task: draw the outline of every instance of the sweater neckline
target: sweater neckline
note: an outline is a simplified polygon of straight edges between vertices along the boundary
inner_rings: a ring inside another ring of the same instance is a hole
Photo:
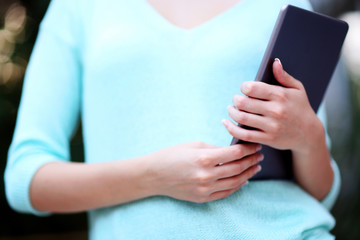
[[[186,28],[181,27],[173,23],[156,10],[147,0],[143,0],[145,7],[144,9],[146,13],[151,15],[150,19],[153,19],[157,22],[155,23],[170,30],[189,34],[190,33],[197,32],[201,30],[215,25],[229,17],[235,13],[237,13],[237,9],[246,5],[249,0],[242,0],[237,3],[231,7],[212,17],[210,19],[203,22],[195,26],[188,29]],[[251,0],[254,1],[256,0]]]

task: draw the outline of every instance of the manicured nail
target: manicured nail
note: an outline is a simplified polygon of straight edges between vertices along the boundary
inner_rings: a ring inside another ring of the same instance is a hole
[[[262,168],[260,167],[262,166],[258,165],[255,170],[255,174],[256,173],[260,172]]]
[[[275,62],[276,60],[282,67],[282,64],[279,58],[275,58]]]

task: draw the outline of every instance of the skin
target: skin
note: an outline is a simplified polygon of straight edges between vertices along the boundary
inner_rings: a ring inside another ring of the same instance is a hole
[[[212,19],[217,16],[241,2],[241,0],[221,0],[223,1],[215,0],[180,0],[146,0],[157,12],[174,25],[180,28],[189,30],[195,28],[200,25]]]
[[[198,203],[212,201],[227,197],[248,183],[248,179],[262,169],[258,164],[264,157],[258,153],[261,146],[255,143],[265,144],[281,149],[289,149],[293,151],[294,171],[297,182],[312,195],[320,200],[326,195],[331,187],[333,176],[330,164],[330,156],[325,141],[325,133],[320,121],[310,107],[302,84],[283,71],[279,63],[274,63],[274,72],[277,79],[283,86],[272,86],[257,82],[247,82],[242,85],[241,90],[247,97],[238,95],[234,96],[234,107],[228,107],[229,114],[236,122],[261,129],[257,131],[245,130],[237,127],[229,120],[222,121],[230,134],[240,139],[254,143],[222,147],[213,146],[202,142],[187,143],[163,149],[148,155],[126,160],[92,164],[68,162],[53,162],[46,164],[37,171],[30,185],[30,201],[36,210],[63,213],[77,212],[125,203],[152,196],[160,195]],[[149,0],[150,4],[161,14],[171,22],[180,28],[191,29],[207,21],[232,7],[241,1],[200,0],[196,1],[186,0]],[[302,110],[300,116],[297,108]]]
[[[149,155],[127,160],[93,164],[66,162],[54,162],[46,164],[36,173],[31,184],[30,195],[33,207],[38,210],[64,213],[69,212],[76,212],[119,204],[157,195],[167,196],[183,200],[201,203],[225,198],[247,184],[247,180],[260,170],[259,162],[263,159],[262,155],[256,152],[260,150],[261,146],[257,144],[238,145],[221,148],[200,142],[193,142],[166,148]]]
[[[235,122],[259,129],[257,130],[248,130],[238,127],[229,120],[224,120],[223,123],[231,135],[241,140],[263,144],[279,149],[288,149],[292,151],[293,159],[293,169],[296,181],[302,187],[310,194],[319,200],[323,199],[330,190],[334,176],[330,163],[331,158],[326,144],[325,135],[325,131],[321,122],[313,110],[310,105],[304,88],[301,82],[297,80],[284,71],[280,61],[276,60],[273,64],[273,72],[276,79],[283,86],[275,86],[260,82],[245,82],[241,87],[241,91],[247,96],[235,95],[233,99],[234,107],[228,107],[229,115]]]

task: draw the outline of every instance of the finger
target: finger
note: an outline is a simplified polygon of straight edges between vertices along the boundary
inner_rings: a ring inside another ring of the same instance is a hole
[[[263,100],[263,102],[280,99],[283,98],[285,88],[282,86],[272,85],[267,83],[261,82],[251,81],[253,82],[246,82],[242,84],[241,89],[242,92],[251,99],[254,99]]]
[[[240,124],[244,125],[258,129],[261,129],[262,131],[266,131],[268,126],[267,122],[266,117],[259,115],[246,112],[242,111],[240,111],[233,106],[228,106],[228,113],[231,118],[236,122]]]
[[[262,115],[267,112],[267,102],[259,99],[249,97],[238,95],[234,95],[233,99],[233,103],[236,108],[242,111],[255,114]]]
[[[281,62],[280,59],[276,58],[273,63],[273,73],[276,80],[283,86],[288,88],[292,88],[301,89],[302,87],[302,83],[294,78],[284,70]]]
[[[219,200],[225,198],[229,196],[235,192],[236,192],[237,189],[231,189],[233,190],[228,190],[215,192],[211,194],[210,195],[206,201],[204,202],[207,202]]]
[[[236,176],[242,173],[251,167],[256,165],[264,159],[263,155],[259,153],[258,153],[251,155],[239,160],[217,166],[214,170],[215,175],[218,176],[218,179],[228,178],[231,177]]]
[[[250,81],[248,82],[244,82],[241,86],[241,92],[247,96],[253,98],[264,100],[270,100],[274,99],[275,96],[276,98],[276,93],[283,87],[281,86],[271,85],[267,83],[256,81]]]
[[[216,149],[221,147],[219,147],[214,145],[212,145],[199,141],[194,142],[184,143],[184,145],[194,148],[212,149]]]
[[[210,149],[210,154],[212,161],[212,165],[215,166],[226,163],[232,161],[244,158],[246,156],[253,154],[261,150],[261,146],[262,145],[249,143],[250,144],[237,144],[230,146],[217,149]]]
[[[242,184],[249,180],[251,178],[256,174],[261,171],[261,167],[260,165],[256,165],[247,169],[247,170],[240,174],[235,176],[223,179],[219,179],[215,184],[215,188],[219,191],[230,190],[238,187]]]
[[[248,184],[248,181],[246,181],[236,188],[228,190],[218,191],[211,194],[207,200],[207,202],[212,201],[213,201],[225,198],[231,195],[237,191],[242,187]]]
[[[243,125],[254,128],[262,132],[271,132],[275,129],[276,129],[278,125],[273,119],[274,117],[281,116],[281,108],[276,108],[274,107],[263,115],[258,115],[249,113],[242,111],[237,110],[234,106],[229,106],[228,109],[228,113],[231,118],[236,122],[242,125]]]
[[[263,144],[268,145],[269,139],[268,141],[267,136],[264,131],[254,129],[252,130],[248,130],[236,125],[228,119],[224,119],[222,122],[223,124],[231,135],[236,138],[244,141],[249,142]]]

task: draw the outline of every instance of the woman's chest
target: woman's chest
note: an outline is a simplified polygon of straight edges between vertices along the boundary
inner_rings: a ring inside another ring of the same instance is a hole
[[[199,0],[195,1],[189,0],[145,0],[158,14],[175,26],[184,29],[191,29],[195,28],[200,25],[222,14],[234,7],[238,4],[241,4],[242,0]]]

